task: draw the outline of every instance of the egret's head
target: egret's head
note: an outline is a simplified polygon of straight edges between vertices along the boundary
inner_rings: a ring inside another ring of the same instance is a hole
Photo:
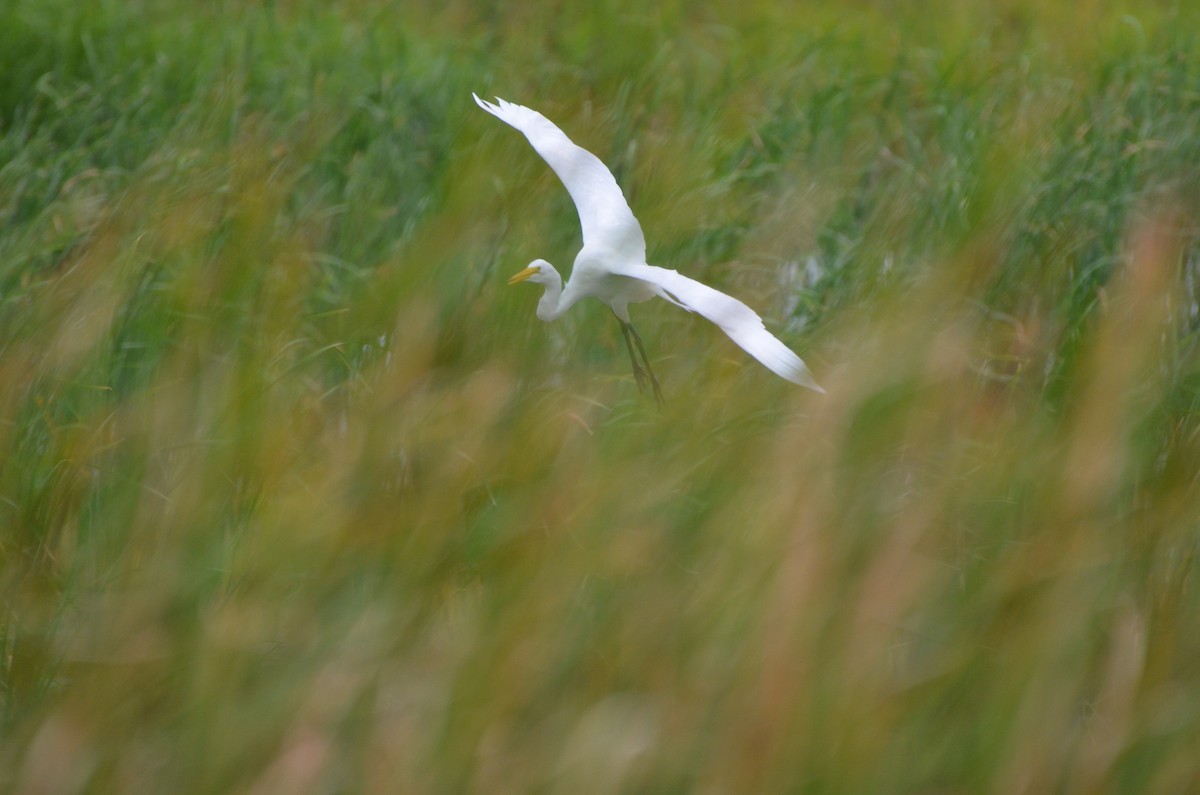
[[[532,262],[528,267],[514,275],[507,281],[511,285],[526,281],[538,284],[548,285],[554,282],[554,270],[546,260],[539,259]]]

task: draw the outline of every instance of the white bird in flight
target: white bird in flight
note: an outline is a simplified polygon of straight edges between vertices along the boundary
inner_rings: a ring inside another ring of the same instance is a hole
[[[580,299],[594,297],[607,304],[619,320],[639,389],[644,391],[647,375],[657,401],[662,404],[661,392],[640,338],[630,321],[627,305],[657,297],[702,316],[719,326],[736,344],[781,378],[823,393],[802,359],[765,328],[760,317],[742,301],[669,269],[648,265],[644,234],[613,175],[596,156],[573,143],[557,126],[535,110],[497,98],[497,105],[472,96],[483,109],[520,131],[558,176],[572,198],[580,218],[583,242],[565,287],[557,270],[548,262],[539,258],[507,281],[512,285],[526,280],[546,287],[537,309],[537,317],[548,322],[558,318]],[[634,345],[646,369],[640,367]]]

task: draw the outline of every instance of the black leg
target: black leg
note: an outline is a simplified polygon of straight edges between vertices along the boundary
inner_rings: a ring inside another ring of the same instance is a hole
[[[637,360],[629,330],[629,324],[618,318],[621,328],[624,340],[630,357],[633,374],[638,388],[640,392],[644,392],[645,388],[645,375]]]
[[[664,402],[659,384],[653,372],[639,334],[631,324],[618,317],[622,332],[631,361],[634,378],[640,392],[645,392],[647,376],[657,405],[661,408]],[[638,353],[640,353],[642,361],[645,365],[645,369],[639,364]],[[636,343],[637,352],[633,349]]]
[[[653,371],[648,357],[646,353],[641,339],[635,327],[631,324],[627,324],[639,351],[652,387],[655,399],[660,408],[664,406],[664,401],[659,384]]]

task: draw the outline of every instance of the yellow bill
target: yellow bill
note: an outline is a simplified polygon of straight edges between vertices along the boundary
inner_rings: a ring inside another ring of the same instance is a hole
[[[539,272],[539,268],[536,266],[530,266],[511,277],[508,281],[508,285],[513,285],[519,283],[528,279]]]

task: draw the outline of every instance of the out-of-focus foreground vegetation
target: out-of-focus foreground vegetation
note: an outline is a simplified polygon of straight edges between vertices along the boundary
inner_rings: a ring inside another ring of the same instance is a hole
[[[1197,13],[1165,3],[1072,4],[971,0],[946,4],[806,3],[499,5],[460,3],[16,0],[0,8],[0,792],[408,792],[1183,792],[1200,790],[1200,306],[1200,38]],[[595,303],[548,327],[534,318],[537,290],[504,287],[504,278],[540,255],[567,269],[579,241],[567,193],[519,135],[474,107],[471,90],[535,106],[612,166],[646,228],[652,259],[743,297],[810,363],[827,397],[777,380],[706,323],[661,302],[633,308],[669,401],[662,412],[636,393],[615,322]]]

